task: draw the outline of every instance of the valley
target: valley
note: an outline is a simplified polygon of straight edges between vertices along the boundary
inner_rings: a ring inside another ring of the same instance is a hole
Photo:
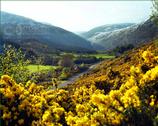
[[[60,83],[69,83],[76,78],[83,74],[88,72],[94,64],[98,64],[98,62],[105,60],[114,58],[116,56],[112,55],[110,55],[103,53],[105,54],[101,53],[88,54],[70,53],[68,53],[64,52],[57,56],[58,57],[58,61],[56,61],[57,63],[53,65],[41,65],[42,62],[38,64],[29,64],[27,67],[31,75],[37,74],[38,75],[40,79],[38,81],[38,79],[36,80],[38,84],[44,84],[47,88],[49,84],[50,85],[49,88],[54,85],[52,83],[53,73],[57,72],[56,73],[55,77],[58,81],[59,88],[60,87],[61,87],[60,85],[64,85]],[[67,62],[67,65],[69,66],[64,66],[64,64],[60,64],[60,61]],[[65,57],[68,56],[68,58],[66,59],[63,59],[63,56]],[[45,77],[40,77],[43,76]],[[76,70],[73,70],[74,69]],[[65,73],[66,72],[68,73]],[[42,78],[44,79],[41,79]]]
[[[127,124],[131,125],[140,124],[140,123],[145,126],[150,125],[157,122],[157,97],[158,93],[157,89],[158,73],[158,40],[155,40],[125,53],[117,58],[105,60],[100,63],[95,65],[91,67],[86,72],[77,75],[69,79],[68,78],[68,82],[64,82],[58,87],[57,85],[58,83],[56,79],[52,80],[53,81],[52,88],[47,84],[39,84],[29,81],[23,85],[22,83],[18,83],[11,77],[7,75],[3,75],[0,80],[2,101],[1,102],[3,110],[6,109],[3,115],[5,114],[2,119],[2,125],[6,123],[9,118],[12,124],[17,123],[10,119],[10,113],[7,118],[8,111],[14,116],[14,111],[18,112],[21,119],[22,117],[22,124],[32,125],[33,122],[38,125],[40,124],[45,125],[49,125],[53,123],[55,125],[85,125],[89,126],[93,124],[104,125],[102,124],[114,125],[118,125]],[[10,110],[8,109],[8,105],[13,109]],[[26,123],[25,121],[28,117],[29,119]],[[18,103],[18,106],[14,106],[14,105]],[[40,111],[44,108],[44,112]],[[139,116],[140,120],[136,120]],[[46,115],[46,120],[43,119]],[[36,118],[36,121],[33,119]],[[44,68],[40,66],[38,67]],[[52,119],[54,120],[52,123]],[[67,83],[70,82],[71,84]]]
[[[85,1],[85,4],[81,1],[77,1],[78,5],[73,1],[62,1],[60,4],[56,1],[42,1],[38,2],[34,1],[28,5],[29,1],[23,1],[24,3],[17,1],[17,5],[8,0],[8,3],[2,2],[10,11],[0,10],[0,126],[158,126],[158,15],[158,2],[155,0],[152,3],[152,11],[149,7],[149,1],[92,1]],[[151,14],[145,14],[147,12]]]

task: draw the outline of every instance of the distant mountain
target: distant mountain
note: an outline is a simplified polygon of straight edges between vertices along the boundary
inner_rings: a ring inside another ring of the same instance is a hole
[[[0,37],[3,42],[7,42],[7,41],[15,43],[20,45],[21,46],[26,46],[26,45],[31,47],[31,46],[35,48],[38,48],[38,45],[40,45],[40,47],[47,47],[52,50],[57,50],[76,51],[92,51],[93,49],[90,42],[77,35],[73,33],[58,27],[47,24],[41,23],[28,18],[27,18],[13,14],[12,14],[5,12],[0,12],[1,18],[0,19],[1,26]],[[0,43],[1,45],[3,44],[1,43]],[[32,45],[29,44],[33,43],[32,44]]]
[[[142,23],[133,25],[128,25],[130,26],[126,27],[120,29],[114,30],[107,32],[108,30],[106,32],[102,32],[95,34],[91,35],[89,39],[88,37],[88,40],[105,48],[103,49],[106,50],[112,50],[116,48],[116,47],[120,47],[124,46],[133,45],[134,47],[146,42],[151,41],[153,39],[158,37],[158,27],[154,22],[149,19],[149,20],[146,21]],[[85,36],[84,38],[86,38]]]
[[[134,23],[122,23],[118,24],[110,24],[104,25],[97,27],[94,28],[86,32],[84,32],[80,33],[80,36],[84,37],[82,38],[90,39],[92,37],[102,33],[115,31],[116,30],[128,27],[132,25],[134,25]]]

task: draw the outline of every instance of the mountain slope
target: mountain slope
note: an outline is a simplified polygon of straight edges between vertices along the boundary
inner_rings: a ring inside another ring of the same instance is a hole
[[[145,70],[148,70],[147,66],[143,66],[146,64],[143,58],[141,57],[143,57],[142,53],[147,50],[148,51],[150,51],[156,55],[158,54],[158,40],[153,41],[149,41],[149,42],[142,45],[138,47],[128,51],[118,57],[113,59],[105,60],[100,63],[90,72],[86,74],[77,80],[76,81],[75,83],[70,86],[72,86],[76,88],[77,86],[77,88],[84,85],[89,85],[91,84],[89,80],[93,80],[92,82],[93,84],[93,81],[101,81],[99,82],[104,81],[109,84],[113,84],[117,82],[118,76],[119,75],[119,78],[121,78],[119,84],[124,83],[124,79],[128,78],[131,73],[130,68],[132,66],[139,66],[140,63],[143,67],[141,68]],[[151,67],[152,67],[151,64],[147,64]],[[149,57],[151,56],[147,55],[148,58],[151,58]],[[156,61],[155,63],[157,64],[158,62]],[[120,77],[119,73],[121,73],[121,75]],[[102,77],[104,78],[101,79],[101,76]],[[99,79],[100,77],[100,80]]]
[[[150,19],[140,24],[132,25],[132,26],[121,29],[116,30],[109,32],[103,32],[96,35],[91,36],[88,40],[92,41],[94,43],[99,44],[99,45],[104,47],[105,50],[111,50],[116,48],[117,47],[126,46],[130,44],[132,44],[134,46],[138,46],[138,45],[149,41],[156,37],[158,37],[158,26],[156,26]]]
[[[28,42],[33,41],[37,43],[40,43],[53,49],[67,50],[84,51],[93,50],[91,45],[90,42],[82,38],[71,32],[65,30],[61,28],[53,26],[48,24],[44,24],[39,22],[37,22],[28,18],[4,12],[1,12],[1,34],[0,34],[3,41],[9,41],[14,42],[21,45],[25,44]]]
[[[82,119],[82,117],[87,117],[91,121],[89,125],[94,121],[96,125],[96,121],[100,125],[127,125],[132,126],[139,125],[146,126],[154,124],[157,124],[157,115],[158,105],[157,107],[158,99],[157,97],[158,95],[158,41],[152,43],[146,44],[139,48],[134,49],[128,52],[120,57],[108,61],[104,61],[97,66],[94,70],[78,79],[76,82],[66,89],[70,90],[72,98],[76,104],[76,109],[78,104],[83,106],[82,110],[87,111],[80,116],[80,109],[73,113],[74,115],[74,122],[78,123],[77,121]],[[96,108],[96,111],[91,112],[91,108]],[[89,114],[94,116],[86,116],[88,112]]]

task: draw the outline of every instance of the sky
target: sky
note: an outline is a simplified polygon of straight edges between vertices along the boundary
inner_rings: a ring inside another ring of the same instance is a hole
[[[127,23],[139,23],[148,19],[150,14],[151,14],[151,9],[152,5],[151,1],[1,1],[1,10],[7,12],[27,17],[35,20],[38,21],[51,24],[55,26],[61,27],[67,30],[74,32],[87,31],[97,26],[105,25],[106,24]]]

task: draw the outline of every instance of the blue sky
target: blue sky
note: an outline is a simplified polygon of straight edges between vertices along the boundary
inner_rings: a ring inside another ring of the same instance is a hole
[[[77,31],[87,31],[94,27],[107,24],[122,23],[139,23],[148,19],[150,14],[151,14],[151,9],[152,5],[151,1],[1,1],[1,10],[4,11],[20,15],[31,18],[37,21],[44,22],[60,27],[61,27],[70,31],[76,32]]]

